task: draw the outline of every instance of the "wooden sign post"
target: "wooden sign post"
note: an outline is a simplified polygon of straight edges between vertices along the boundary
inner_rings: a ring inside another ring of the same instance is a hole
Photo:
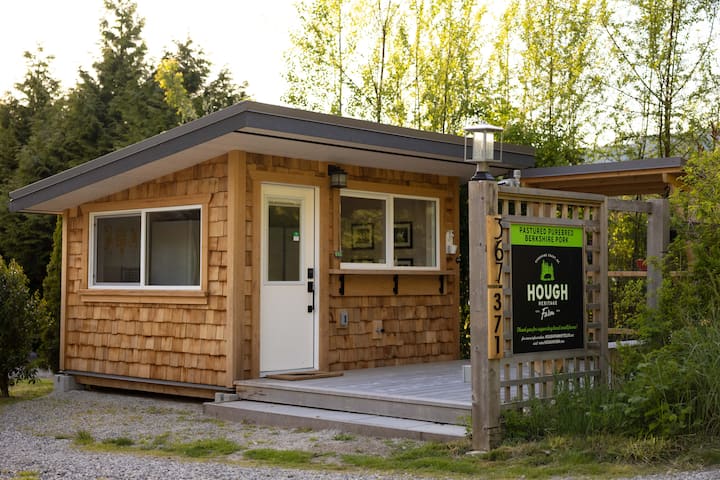
[[[494,325],[490,328],[489,322],[494,318],[495,312],[490,304],[496,298],[495,294],[499,291],[501,304],[499,313],[502,321],[502,288],[487,288],[499,282],[491,282],[487,259],[494,258],[497,232],[497,225],[489,233],[487,217],[497,215],[498,187],[494,181],[470,181],[468,185],[469,244],[471,351],[472,393],[472,443],[474,449],[488,451],[498,445],[500,438],[500,400],[499,357],[491,354],[490,344],[494,342],[495,332]],[[502,334],[498,339],[502,349]],[[498,274],[493,268],[492,273]]]

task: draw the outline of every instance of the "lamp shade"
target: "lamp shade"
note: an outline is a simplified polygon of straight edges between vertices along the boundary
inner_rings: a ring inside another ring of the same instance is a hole
[[[471,163],[488,162],[494,162],[494,132],[502,132],[503,128],[487,124],[478,124],[465,127],[465,131],[469,133],[472,137],[472,159],[464,159]]]

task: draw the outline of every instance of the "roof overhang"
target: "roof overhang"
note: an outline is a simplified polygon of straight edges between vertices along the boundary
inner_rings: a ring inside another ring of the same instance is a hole
[[[10,193],[10,211],[56,213],[183,169],[234,150],[335,163],[459,177],[466,180],[472,176],[475,166],[464,161],[466,145],[463,137],[434,133],[253,102],[245,101],[39,181]],[[502,147],[502,162],[492,168],[495,174],[505,174],[508,170],[529,168],[534,164],[534,149],[505,143]]]
[[[684,160],[678,157],[647,159],[629,161],[600,163],[571,166],[539,168],[531,168],[523,171],[521,182],[522,186],[568,191],[602,194],[608,196],[636,195],[641,194],[665,194],[677,184],[677,179],[683,174]]]

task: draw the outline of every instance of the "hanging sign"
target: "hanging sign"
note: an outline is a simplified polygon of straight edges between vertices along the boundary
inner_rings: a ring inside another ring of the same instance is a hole
[[[510,230],[512,266],[513,348],[513,353],[521,353],[582,348],[584,344],[583,323],[583,231],[582,227],[512,224]]]

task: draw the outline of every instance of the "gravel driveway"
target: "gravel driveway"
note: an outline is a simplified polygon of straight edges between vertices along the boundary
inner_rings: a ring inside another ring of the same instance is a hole
[[[163,397],[88,391],[71,391],[6,406],[0,410],[0,479],[40,478],[45,479],[302,479],[409,479],[413,476],[368,474],[361,472],[331,472],[281,469],[249,466],[240,453],[224,457],[223,463],[210,460],[199,461],[150,455],[95,452],[77,448],[72,442],[79,431],[87,431],[97,441],[126,437],[134,440],[136,444],[149,443],[161,438],[184,442],[205,438],[225,438],[241,445],[244,449],[263,448],[304,450],[319,453],[318,461],[332,463],[342,453],[361,453],[382,456],[403,445],[411,445],[418,442],[340,435],[335,431],[301,431],[217,421],[203,416],[201,401],[170,399]],[[707,480],[720,478],[720,471],[711,471],[646,477],[656,479],[682,479]],[[23,477],[23,472],[30,472],[31,477]]]
[[[79,431],[87,431],[97,441],[122,438],[131,438],[137,443],[151,443],[159,438],[180,442],[187,442],[204,438],[225,438],[248,448],[294,449],[334,454],[320,457],[323,461],[332,462],[335,455],[347,452],[378,454],[388,451],[397,443],[406,441],[341,436],[335,431],[301,431],[217,421],[202,415],[202,401],[178,400],[152,396],[77,390],[64,393],[55,393],[39,399],[13,404],[0,409],[0,479],[14,479],[22,472],[33,472],[43,479],[211,479],[350,479],[359,478],[382,479],[405,479],[411,477],[372,475],[356,473],[317,472],[248,467],[240,453],[224,457],[224,462],[202,461],[145,455],[93,452],[75,447],[73,441]]]

